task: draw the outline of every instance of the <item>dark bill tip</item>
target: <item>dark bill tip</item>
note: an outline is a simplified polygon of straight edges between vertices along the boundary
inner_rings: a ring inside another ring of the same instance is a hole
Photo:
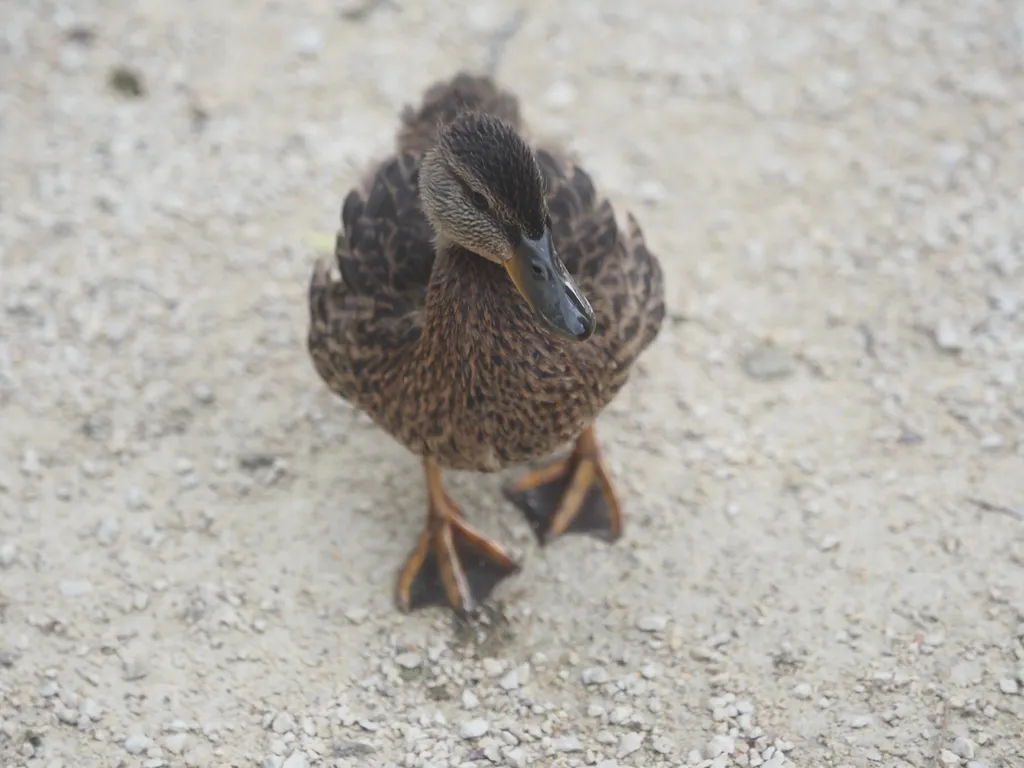
[[[545,231],[540,238],[534,240],[524,236],[515,249],[513,257],[504,265],[517,288],[535,314],[555,333],[570,340],[585,341],[593,335],[596,325],[596,319],[592,307],[555,252],[549,231]]]

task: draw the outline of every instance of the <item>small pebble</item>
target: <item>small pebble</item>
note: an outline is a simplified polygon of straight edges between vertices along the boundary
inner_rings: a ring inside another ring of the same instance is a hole
[[[471,690],[464,690],[462,694],[462,704],[465,709],[470,710],[476,708],[479,704],[479,699]]]
[[[862,729],[868,726],[872,723],[872,717],[865,715],[857,715],[852,717],[849,722],[851,727],[855,729]]]
[[[512,768],[525,768],[530,764],[525,751],[518,747],[514,747],[507,750],[504,755],[506,765]]]
[[[956,352],[962,350],[964,346],[963,340],[960,332],[951,320],[947,318],[943,318],[937,324],[934,330],[934,337],[936,345],[943,351],[952,352]]]
[[[65,597],[74,598],[80,597],[89,594],[92,590],[92,586],[91,582],[85,579],[68,579],[60,581],[60,591]]]
[[[486,734],[489,730],[489,722],[482,719],[473,719],[463,723],[460,728],[460,735],[463,739],[470,740],[479,738]]]
[[[336,739],[333,744],[333,753],[336,757],[343,758],[371,754],[375,751],[374,747],[366,742],[346,739]]]
[[[581,676],[582,682],[586,685],[600,685],[609,682],[610,677],[607,671],[602,667],[591,667],[582,669]]]
[[[164,745],[169,752],[175,755],[181,755],[184,751],[189,737],[187,733],[175,733],[168,736],[164,739]]]
[[[142,753],[148,749],[151,741],[146,736],[136,733],[127,737],[124,743],[124,748],[130,754],[137,755]]]
[[[125,493],[125,503],[129,510],[134,511],[141,509],[144,505],[144,501],[142,491],[138,486],[130,486]]]
[[[518,669],[513,668],[503,676],[499,682],[499,686],[506,691],[513,691],[518,689],[520,685],[519,680],[519,674]]]
[[[103,709],[94,699],[88,698],[84,698],[79,705],[79,712],[93,722],[97,722],[103,718]]]
[[[22,473],[28,476],[40,474],[40,460],[37,452],[33,449],[29,448],[24,451],[22,455],[22,461],[20,467]]]
[[[570,83],[564,80],[555,80],[548,88],[543,97],[547,105],[553,109],[561,109],[567,107],[577,100],[577,89]]]
[[[583,750],[583,746],[579,738],[573,734],[556,738],[552,740],[552,747],[555,751],[563,753],[578,752]]]
[[[841,543],[840,539],[834,536],[829,535],[822,538],[819,543],[819,550],[822,552],[829,552],[837,549]]]
[[[658,181],[651,179],[643,181],[638,187],[637,194],[642,203],[649,205],[656,205],[664,201],[669,195],[668,191],[663,184]]]
[[[627,721],[632,714],[633,711],[631,707],[627,706],[616,706],[610,714],[609,719],[612,724],[621,724]]]
[[[990,289],[988,296],[989,301],[993,309],[1007,316],[1014,316],[1020,307],[1020,299],[1004,286],[995,286]]]
[[[209,404],[213,402],[215,398],[212,390],[210,386],[204,382],[199,382],[194,385],[192,389],[193,396],[200,404]]]
[[[777,380],[789,377],[794,371],[794,363],[791,357],[783,351],[773,346],[764,345],[752,351],[743,358],[742,364],[744,370],[751,379],[764,381]]]
[[[308,762],[304,754],[300,751],[296,749],[283,763],[281,768],[307,768]]]
[[[497,677],[503,673],[505,669],[504,663],[499,660],[490,657],[483,659],[482,664],[484,671],[487,676],[492,678]]]
[[[648,615],[640,618],[637,622],[637,627],[640,631],[647,632],[660,632],[666,629],[669,620],[667,616],[661,615]]]
[[[952,750],[956,755],[969,760],[974,758],[975,754],[975,745],[971,740],[965,737],[959,737],[953,742]]]
[[[17,547],[12,543],[6,542],[0,545],[0,567],[5,568],[12,566],[17,558]]]
[[[368,611],[362,608],[352,608],[345,613],[345,616],[348,621],[354,624],[361,624],[368,616]]]
[[[323,33],[319,28],[312,26],[308,26],[301,30],[294,36],[293,43],[295,51],[301,56],[307,58],[314,58],[319,54],[324,44],[324,37]]]
[[[276,715],[271,724],[271,728],[274,733],[281,734],[295,731],[296,725],[294,718],[288,712],[281,712]]]
[[[656,753],[663,755],[669,755],[675,753],[675,746],[671,740],[664,736],[659,736],[654,739],[651,746]]]
[[[952,667],[949,675],[951,682],[961,687],[967,687],[978,684],[982,681],[984,672],[979,660],[973,660],[959,662]]]
[[[98,542],[101,546],[110,546],[116,541],[120,534],[120,522],[115,518],[105,518],[97,527],[95,535]]]
[[[730,735],[720,734],[715,736],[709,741],[705,750],[706,756],[710,758],[716,758],[723,755],[732,755],[735,751],[735,741]]]
[[[1019,687],[1017,681],[1012,678],[1003,678],[998,682],[999,689],[1003,694],[1014,695],[1019,692]]]
[[[148,665],[144,659],[140,658],[132,658],[124,661],[123,666],[123,678],[128,681],[133,681],[141,679],[147,676],[149,671]]]
[[[111,69],[108,75],[108,86],[114,91],[125,98],[139,98],[145,95],[146,89],[141,73],[134,69],[125,65],[117,65]]]
[[[398,655],[395,659],[395,663],[401,667],[409,670],[418,668],[422,662],[422,658],[420,654],[413,652],[407,652]]]
[[[629,732],[621,736],[616,754],[617,758],[622,758],[634,753],[640,748],[645,736],[636,732]]]
[[[947,749],[941,749],[939,756],[939,760],[943,765],[958,766],[960,763],[960,757],[954,753]]]

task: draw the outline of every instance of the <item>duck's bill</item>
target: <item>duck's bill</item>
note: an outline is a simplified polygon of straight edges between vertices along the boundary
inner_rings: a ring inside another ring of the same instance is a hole
[[[567,339],[581,341],[588,339],[594,333],[596,322],[594,312],[590,304],[568,272],[555,251],[549,231],[545,232],[539,239],[534,240],[524,236],[504,266],[516,287],[534,313],[555,333]]]

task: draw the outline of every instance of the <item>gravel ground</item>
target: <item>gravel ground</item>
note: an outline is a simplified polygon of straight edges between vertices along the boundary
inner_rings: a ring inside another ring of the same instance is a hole
[[[1024,6],[1016,0],[814,0],[483,2],[400,0],[364,8],[336,3],[25,2],[4,4],[0,58],[0,767],[310,766],[1004,766],[1024,766],[1024,153]],[[333,232],[344,193],[365,164],[390,146],[399,108],[435,78],[500,61],[500,78],[520,93],[535,134],[571,144],[620,208],[636,211],[667,272],[671,320],[600,427],[631,521],[618,546],[573,536],[542,551],[498,491],[501,478],[452,475],[450,490],[483,528],[515,546],[527,563],[476,628],[458,624],[442,610],[404,617],[391,608],[392,577],[419,529],[425,496],[415,459],[324,390],[303,348],[312,235]]]

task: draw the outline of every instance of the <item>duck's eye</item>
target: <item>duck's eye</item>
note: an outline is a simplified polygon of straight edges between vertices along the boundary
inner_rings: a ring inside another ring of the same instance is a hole
[[[479,211],[487,211],[489,207],[488,199],[482,194],[473,190],[469,190],[469,196],[472,203]]]

